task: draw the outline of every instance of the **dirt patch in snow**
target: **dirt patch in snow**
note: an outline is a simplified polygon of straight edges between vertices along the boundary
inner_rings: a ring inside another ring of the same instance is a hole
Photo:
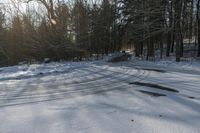
[[[142,86],[144,86],[154,88],[156,89],[168,91],[178,93],[179,91],[173,88],[168,87],[156,84],[150,83],[136,82],[132,82],[134,83],[129,83],[132,84]]]
[[[140,92],[144,94],[146,94],[150,96],[156,97],[167,96],[165,94],[152,92],[141,90],[137,90]]]
[[[141,68],[144,70],[157,72],[163,73],[167,73],[165,72],[167,71],[158,69],[146,68]]]
[[[188,98],[192,99],[196,99],[196,98],[192,96],[188,96]]]

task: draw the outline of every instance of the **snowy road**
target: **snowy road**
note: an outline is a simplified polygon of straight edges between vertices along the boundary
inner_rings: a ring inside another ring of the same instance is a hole
[[[136,62],[126,62],[117,64],[113,64],[104,62],[85,62],[83,63],[54,63],[41,65],[21,66],[17,66],[0,69],[0,123],[0,133],[91,133],[200,133],[200,73],[196,70],[187,70],[180,68],[169,68],[156,65],[148,65],[144,63]]]

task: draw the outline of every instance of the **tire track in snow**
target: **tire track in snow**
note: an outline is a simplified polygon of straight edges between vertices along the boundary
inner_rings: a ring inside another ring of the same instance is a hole
[[[1,97],[1,101],[2,100],[7,103],[5,104],[0,104],[0,107],[3,107],[7,105],[17,105],[21,103],[23,104],[32,102],[37,101],[44,101],[53,100],[58,98],[61,97],[65,98],[67,96],[65,95],[76,94],[85,93],[92,94],[98,92],[102,92],[121,89],[121,87],[123,88],[125,84],[126,85],[128,86],[126,82],[131,79],[135,77],[135,81],[142,80],[143,80],[148,77],[149,73],[146,72],[148,71],[137,69],[136,68],[137,72],[132,75],[126,75],[130,72],[128,70],[126,73],[118,72],[113,72],[107,68],[97,68],[101,70],[99,73],[103,75],[102,77],[101,79],[105,79],[101,81],[100,79],[96,80],[92,81],[87,81],[87,80],[81,83],[74,83],[74,85],[71,85],[71,89],[63,90],[59,90],[55,89],[54,88],[55,92],[47,92],[39,95],[37,94],[34,95],[28,91],[26,94],[27,95],[18,95],[10,97]],[[112,72],[112,74],[111,76],[110,74],[108,79],[108,75],[104,75],[105,72]],[[80,89],[75,89],[73,88],[77,87]],[[99,84],[99,83],[102,83],[100,87]],[[95,73],[91,71],[91,74]],[[83,86],[83,88],[79,88],[82,86]],[[50,88],[46,88],[47,90]],[[120,87],[119,85],[120,83]],[[18,103],[17,101],[18,99]]]

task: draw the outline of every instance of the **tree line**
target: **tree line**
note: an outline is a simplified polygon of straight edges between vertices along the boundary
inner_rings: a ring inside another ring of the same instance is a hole
[[[191,39],[195,37],[195,49],[198,53],[194,56],[200,56],[200,0],[10,0],[10,4],[2,2],[0,6],[0,65],[13,65],[23,61],[32,61],[30,60],[43,61],[46,57],[56,61],[61,60],[70,60],[76,58],[81,59],[95,56],[98,58],[103,55],[122,50],[122,49],[130,46],[134,46],[135,56],[140,57],[144,57],[148,60],[154,59],[158,50],[160,53],[160,57],[169,56],[175,54],[177,62],[184,56],[184,39],[189,38],[189,44]]]
[[[124,21],[126,29],[126,35],[131,44],[132,42],[136,49],[136,56],[142,56],[144,53],[144,49],[146,49],[146,58],[147,60],[155,57],[155,53],[156,49],[159,49],[161,59],[164,55],[168,57],[172,54],[176,55],[176,61],[180,61],[181,57],[183,57],[184,49],[184,39],[186,38],[189,40],[187,45],[190,45],[192,38],[195,38],[195,45],[196,45],[195,49],[197,54],[192,56],[200,56],[200,12],[200,0],[121,0],[122,6],[121,5],[123,15],[125,20]]]

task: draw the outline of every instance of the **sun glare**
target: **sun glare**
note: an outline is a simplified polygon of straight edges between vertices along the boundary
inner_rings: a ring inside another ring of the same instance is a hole
[[[57,24],[56,20],[55,19],[51,19],[51,23],[55,25]]]

